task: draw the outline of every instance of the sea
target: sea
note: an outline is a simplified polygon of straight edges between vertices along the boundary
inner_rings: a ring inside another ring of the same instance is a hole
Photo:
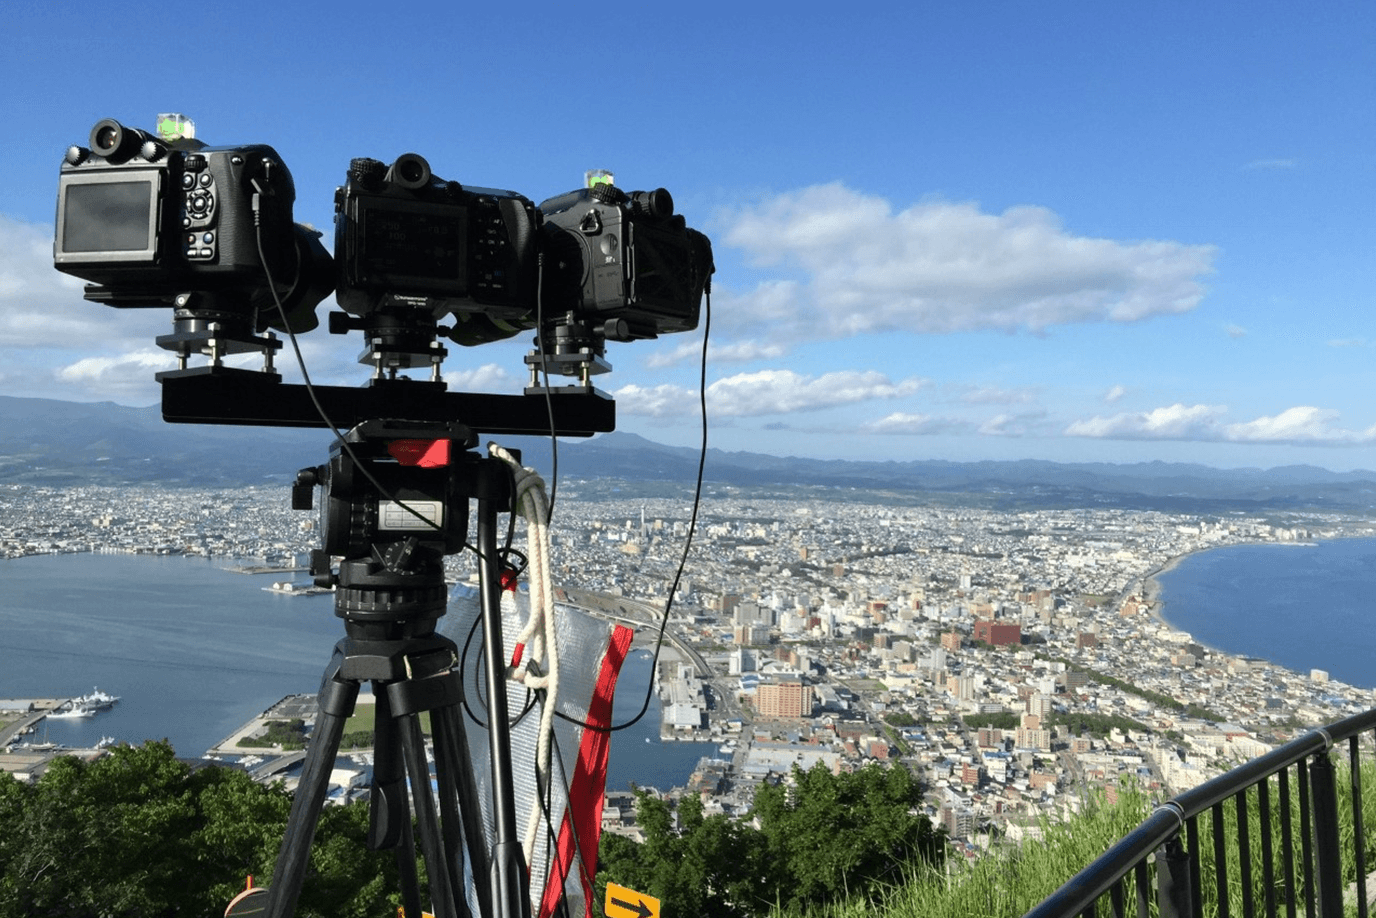
[[[329,595],[285,595],[263,589],[286,575],[238,573],[226,559],[109,554],[36,555],[0,562],[0,698],[67,698],[99,689],[121,697],[118,705],[90,719],[45,720],[34,739],[87,749],[106,736],[123,743],[167,738],[182,757],[197,758],[288,694],[314,693],[343,627]],[[1265,659],[1303,674],[1321,668],[1333,679],[1361,688],[1376,688],[1376,539],[1342,539],[1309,544],[1260,544],[1226,547],[1189,555],[1158,576],[1163,618],[1201,643],[1232,654]],[[684,784],[699,760],[717,753],[712,744],[660,741],[658,697],[652,695],[648,714],[633,727],[613,734],[607,788],[622,791],[634,784],[666,789]],[[638,651],[629,657],[618,685],[614,721],[621,724],[637,712],[651,683],[650,654]]]
[[[131,743],[167,739],[182,758],[197,758],[287,695],[314,693],[343,629],[329,594],[293,595],[266,590],[276,580],[293,580],[291,574],[240,574],[234,561],[190,557],[86,553],[30,556],[0,562],[0,699],[71,698],[99,689],[122,699],[115,706],[89,719],[45,719],[32,739],[88,749],[104,738]],[[700,758],[714,756],[716,745],[659,740],[659,698],[652,694],[649,712],[635,725],[612,735],[607,790],[626,790],[633,784],[666,789],[684,784]],[[629,656],[618,683],[613,723],[622,723],[638,712],[651,683],[650,654],[636,650]]]
[[[1307,543],[1248,544],[1219,548],[1188,555],[1158,577],[1163,618],[1202,644],[1234,655],[1261,658],[1307,676],[1314,669],[1326,671],[1330,678],[1358,688],[1376,688],[1376,539],[1356,538]]]

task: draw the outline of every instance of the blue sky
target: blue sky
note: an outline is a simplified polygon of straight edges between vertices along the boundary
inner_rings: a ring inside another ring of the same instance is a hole
[[[1309,463],[1335,469],[1376,468],[1376,338],[1372,205],[1376,198],[1376,7],[1364,3],[912,4],[522,4],[300,4],[269,9],[23,6],[8,11],[0,65],[0,119],[9,129],[0,157],[0,394],[149,405],[160,397],[152,375],[171,361],[152,341],[171,328],[167,310],[116,310],[82,301],[79,284],[51,269],[52,223],[60,155],[105,116],[150,129],[158,111],[184,111],[210,144],[271,143],[296,178],[296,219],[330,230],[333,192],[352,157],[422,153],[439,176],[543,199],[579,186],[585,168],[612,168],[624,189],[667,187],[691,224],[711,235],[716,260],[707,392],[714,447],[789,455],[882,459],[1188,460],[1226,467]],[[698,332],[608,347],[614,371],[598,383],[617,398],[619,428],[672,444],[695,444]],[[451,388],[515,394],[524,383],[522,341],[453,350],[443,369]],[[361,341],[319,331],[300,339],[314,380],[337,385],[362,384]]]

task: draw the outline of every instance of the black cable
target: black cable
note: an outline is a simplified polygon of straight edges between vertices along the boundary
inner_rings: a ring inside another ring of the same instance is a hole
[[[267,284],[283,328],[291,344],[308,395],[320,418],[335,435],[337,443],[363,475],[377,490],[382,497],[398,506],[437,532],[443,534],[443,528],[406,503],[395,498],[360,459],[343,433],[328,416],[318,398],[311,380],[295,333],[292,329],[276,286],[263,248],[260,205],[262,192],[257,191],[252,195],[251,202],[254,221],[256,246]]]
[[[585,722],[556,711],[557,717],[588,729],[609,733],[627,729],[640,721],[647,712],[653,692],[655,670],[665,634],[674,599],[684,571],[695,533],[699,513],[708,443],[708,418],[706,398],[706,386],[708,343],[710,337],[711,303],[709,279],[706,289],[706,301],[699,385],[699,401],[701,424],[701,441],[694,496],[689,525],[683,548],[659,625],[651,662],[651,670],[644,699],[638,713],[628,722],[606,727]]]
[[[540,364],[536,377],[536,382],[542,374],[544,382],[543,387],[548,419],[552,461],[550,486],[545,525],[551,527],[557,493],[559,448],[557,426],[555,417],[546,347],[543,302],[544,264],[544,251],[537,254],[536,323],[536,346]]]
[[[557,846],[558,840],[552,818],[552,776],[543,783],[548,786],[548,795],[537,793],[542,784],[538,762],[536,768],[536,779],[537,795],[546,829],[547,854],[550,865],[558,867],[557,873],[560,892],[559,905],[561,913],[568,914],[567,885],[570,875],[562,869]],[[576,862],[582,866],[582,874],[590,878],[595,874],[590,870],[586,856],[582,848],[577,822],[572,815],[572,793],[571,782],[564,767],[562,755],[557,734],[552,736],[552,761],[556,763],[561,778],[560,785],[564,792],[565,818],[569,821]],[[541,704],[545,702],[541,691]]]

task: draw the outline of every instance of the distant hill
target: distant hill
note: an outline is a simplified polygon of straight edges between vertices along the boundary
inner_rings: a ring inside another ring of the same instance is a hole
[[[1376,472],[1337,473],[1311,466],[1226,470],[1186,463],[1058,463],[1038,460],[977,462],[818,460],[709,449],[705,471],[709,487],[736,487],[764,496],[798,496],[817,488],[833,497],[884,492],[897,502],[936,501],[997,507],[1110,507],[1186,512],[1285,510],[1370,511],[1376,504]],[[331,434],[322,430],[163,423],[158,407],[141,408],[0,396],[0,482],[71,486],[82,483],[220,487],[292,481],[298,469],[321,463],[327,457]],[[611,480],[642,483],[648,493],[691,486],[698,468],[696,449],[666,446],[629,433],[615,432],[587,440],[559,441],[559,480]],[[552,448],[545,439],[513,437],[501,441],[523,451],[524,461],[549,474]]]

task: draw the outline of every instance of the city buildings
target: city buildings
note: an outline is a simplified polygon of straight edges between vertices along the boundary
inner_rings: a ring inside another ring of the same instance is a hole
[[[1225,544],[1376,534],[1364,519],[1314,514],[1262,518],[1104,509],[993,510],[922,504],[918,499],[812,489],[798,499],[767,498],[719,485],[704,502],[678,590],[670,596],[691,517],[691,494],[681,486],[638,484],[630,495],[613,482],[561,481],[554,525],[554,570],[562,601],[634,623],[640,642],[652,641],[667,606],[669,639],[658,674],[664,737],[714,741],[721,759],[671,793],[700,793],[723,812],[745,816],[759,781],[790,781],[793,768],[855,769],[874,762],[914,770],[929,788],[929,816],[958,838],[978,844],[991,827],[1018,836],[1043,816],[1076,810],[1089,787],[1137,782],[1164,796],[1187,789],[1310,728],[1371,706],[1372,691],[1340,684],[1321,671],[1302,674],[1212,651],[1158,619],[1150,576],[1176,557]],[[314,514],[291,512],[286,487],[214,490],[0,487],[0,553],[9,558],[42,552],[117,551],[195,554],[282,564],[303,557],[318,537]],[[450,577],[463,581],[476,570],[470,553],[449,559]],[[609,813],[609,829],[633,832],[631,811],[623,806]]]

